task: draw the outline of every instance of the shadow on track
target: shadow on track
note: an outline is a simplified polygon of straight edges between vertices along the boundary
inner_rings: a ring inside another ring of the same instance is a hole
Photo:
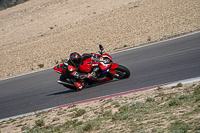
[[[73,89],[68,88],[70,87],[64,87],[68,89],[69,89],[69,90],[58,92],[46,95],[46,96],[50,96],[55,95],[53,96],[58,95],[62,95],[63,94],[70,93],[75,92],[73,93],[80,92]],[[99,86],[110,83],[118,81],[119,80],[113,80],[111,81],[100,83],[95,84],[91,85],[87,85],[83,88],[84,89],[80,91],[84,91],[86,89],[93,88],[94,87]]]
[[[59,95],[65,94],[68,93],[75,92],[77,91],[71,89],[69,90],[63,91],[50,94],[46,95],[46,96]]]

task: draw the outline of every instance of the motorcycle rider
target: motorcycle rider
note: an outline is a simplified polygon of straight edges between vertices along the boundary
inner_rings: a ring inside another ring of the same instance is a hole
[[[92,78],[92,75],[90,73],[86,74],[81,74],[78,70],[79,66],[81,62],[81,55],[79,53],[75,52],[73,52],[72,54],[71,52],[69,59],[65,59],[63,63],[63,67],[66,71],[66,75],[71,77],[71,80],[75,85],[77,89],[77,90],[81,90],[84,86],[84,84],[81,80],[81,79],[88,78]]]

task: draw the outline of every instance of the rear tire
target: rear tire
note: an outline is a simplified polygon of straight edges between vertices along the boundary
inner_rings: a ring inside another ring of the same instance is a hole
[[[119,65],[118,66],[115,70],[116,71],[115,78],[120,79],[122,79],[129,78],[130,74],[129,68],[128,70],[125,66]]]
[[[77,90],[77,89],[73,83],[73,82],[70,81],[69,83],[66,79],[67,79],[67,76],[65,75],[61,75],[60,78],[60,80],[64,82],[68,82],[70,85],[61,84],[63,85],[63,86],[70,89]]]

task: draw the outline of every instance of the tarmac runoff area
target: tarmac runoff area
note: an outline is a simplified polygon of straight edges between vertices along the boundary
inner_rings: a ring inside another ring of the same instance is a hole
[[[106,99],[114,97],[119,96],[125,95],[138,92],[150,90],[157,89],[159,87],[168,87],[175,86],[179,83],[185,84],[190,83],[197,82],[195,81],[200,81],[200,77],[195,77],[197,78],[193,78],[182,80],[169,83],[162,84],[148,87],[138,89],[124,92],[104,96],[91,99],[83,100],[85,101],[80,101],[64,105],[54,107],[42,110],[36,111],[37,112],[32,112],[20,115],[14,116],[7,118],[1,119],[0,122],[9,120],[10,119],[15,119],[20,117],[32,115],[36,113],[38,113],[44,111],[53,110],[66,107],[73,105],[77,105],[90,102],[95,101],[102,99]]]

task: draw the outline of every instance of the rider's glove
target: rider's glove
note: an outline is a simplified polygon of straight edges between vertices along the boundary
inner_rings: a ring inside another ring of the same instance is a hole
[[[82,79],[82,80],[86,78],[91,79],[95,79],[96,78],[95,74],[96,76],[95,72],[91,72],[93,73],[89,73],[86,75],[82,75],[81,74],[80,79]]]
[[[90,79],[94,79],[93,80],[97,78],[96,76],[96,72],[91,72],[93,73],[88,73],[87,77]]]
[[[88,77],[84,75],[81,75],[80,78],[82,80],[86,79]]]
[[[80,79],[84,80],[83,79],[89,78],[89,79],[93,76],[89,73],[86,75],[82,75],[81,74]]]
[[[92,75],[89,73],[88,72],[87,78],[91,79]]]

